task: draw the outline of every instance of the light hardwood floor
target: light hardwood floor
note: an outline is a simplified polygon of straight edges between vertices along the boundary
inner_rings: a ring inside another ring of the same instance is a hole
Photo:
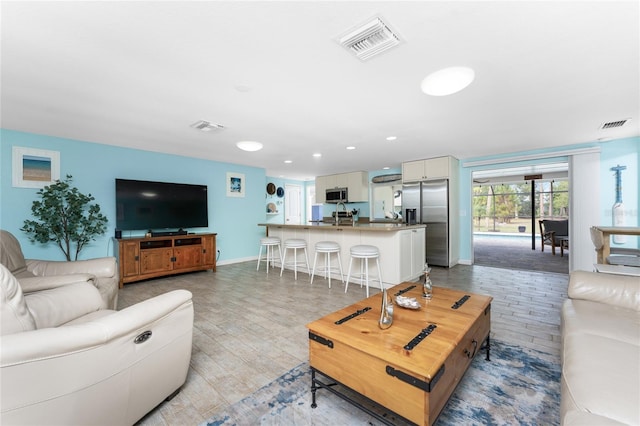
[[[333,280],[331,290],[322,277],[317,277],[310,286],[308,274],[299,273],[297,282],[293,278],[293,272],[286,270],[281,278],[278,270],[271,270],[267,276],[263,264],[258,272],[254,261],[220,266],[216,272],[201,272],[129,284],[119,291],[119,309],[174,289],[183,288],[192,291],[195,312],[192,360],[186,384],[175,398],[162,404],[139,422],[145,425],[197,425],[225,406],[235,403],[308,359],[308,335],[305,324],[364,298],[366,290],[351,282],[347,294],[341,281]],[[489,267],[458,265],[450,269],[432,268],[433,284],[493,296],[491,338],[556,355],[559,363],[560,335],[560,307],[566,296],[569,275],[564,274],[502,269]]]

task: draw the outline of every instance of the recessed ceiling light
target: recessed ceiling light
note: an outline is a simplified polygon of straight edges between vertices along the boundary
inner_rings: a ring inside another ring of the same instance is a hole
[[[239,85],[235,85],[235,89],[239,92],[248,92],[252,89],[251,88],[249,85],[243,84],[237,84]]]
[[[284,160],[284,163],[287,164],[291,164],[292,162],[292,160]]]
[[[349,150],[354,150],[357,148],[354,146],[347,146],[346,149]]]
[[[263,148],[263,146],[261,143],[254,141],[241,141],[236,143],[236,145],[239,149],[250,152],[257,151]]]
[[[314,152],[313,157],[318,158],[322,157],[322,154],[320,153],[315,153]]]
[[[439,70],[427,76],[421,83],[421,88],[424,93],[434,96],[446,96],[460,91],[468,86],[475,79],[475,73],[473,69],[467,67],[457,66]]]
[[[382,168],[384,169],[382,170],[388,170],[391,168],[387,166],[386,166]]]
[[[397,139],[397,137],[395,136],[390,136],[385,139],[388,141],[392,141]]]

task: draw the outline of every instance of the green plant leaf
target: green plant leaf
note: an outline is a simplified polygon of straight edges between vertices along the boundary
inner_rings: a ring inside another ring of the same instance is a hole
[[[71,186],[72,176],[67,174],[65,181],[58,180],[53,184],[45,187],[37,192],[40,199],[33,202],[31,211],[36,220],[25,220],[21,230],[28,234],[30,241],[43,244],[54,243],[61,249],[67,260],[77,260],[80,252],[88,243],[106,232],[108,219],[100,213],[100,206],[96,204],[89,204],[96,199],[90,194],[86,195],[81,193],[77,188]]]

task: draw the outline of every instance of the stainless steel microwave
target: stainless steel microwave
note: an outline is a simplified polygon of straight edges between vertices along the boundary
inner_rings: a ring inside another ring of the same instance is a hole
[[[326,203],[337,203],[341,202],[345,203],[348,202],[348,188],[333,188],[331,189],[326,189],[326,198],[325,196]]]

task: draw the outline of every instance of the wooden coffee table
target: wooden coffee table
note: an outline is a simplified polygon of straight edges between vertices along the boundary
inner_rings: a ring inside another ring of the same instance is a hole
[[[393,326],[383,331],[378,326],[381,309],[381,292],[308,324],[309,334],[309,356],[312,373],[312,407],[316,407],[316,393],[318,389],[326,389],[364,410],[384,423],[391,424],[388,419],[368,409],[343,393],[334,384],[339,383],[351,389],[411,422],[421,425],[433,424],[478,351],[485,348],[489,360],[490,307],[493,298],[439,287],[433,288],[433,300],[427,301],[421,298],[421,283],[405,282],[388,290],[393,299],[399,293],[407,297],[414,297],[423,305],[417,311],[394,306]]]

